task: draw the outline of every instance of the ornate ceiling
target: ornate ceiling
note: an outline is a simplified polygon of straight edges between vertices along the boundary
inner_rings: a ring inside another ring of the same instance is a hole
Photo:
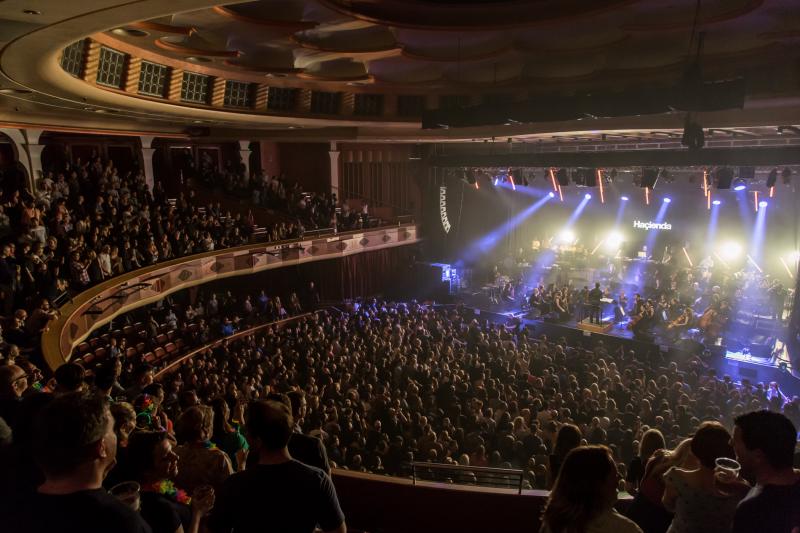
[[[267,113],[233,113],[224,109],[187,108],[178,102],[155,101],[115,92],[69,77],[56,65],[61,48],[85,36],[134,57],[219,78],[263,85],[352,94],[422,95],[426,107],[437,107],[450,95],[463,95],[467,102],[478,103],[494,95],[517,101],[537,95],[677,84],[695,53],[690,43],[694,28],[704,36],[701,65],[707,81],[743,76],[749,81],[748,98],[743,111],[709,115],[710,126],[745,127],[800,123],[800,4],[795,0],[700,0],[673,0],[270,0],[223,5],[201,0],[158,1],[78,0],[59,4],[42,0],[6,0],[0,4],[0,34],[5,41],[0,57],[2,88],[32,91],[0,98],[0,110],[11,105],[46,116],[86,114],[86,107],[108,109],[107,117],[87,119],[93,123],[135,122],[159,130],[177,129],[201,121],[223,128],[253,128],[285,131],[290,125],[323,133],[325,127],[346,126],[353,137],[453,140],[486,135],[485,131],[418,132],[419,123],[387,114],[367,120],[351,117],[275,117]],[[621,121],[601,121],[591,124],[565,123],[516,126],[499,134],[516,136],[544,132],[588,131],[621,128]],[[683,117],[656,116],[647,119],[632,116],[624,128],[677,128]]]

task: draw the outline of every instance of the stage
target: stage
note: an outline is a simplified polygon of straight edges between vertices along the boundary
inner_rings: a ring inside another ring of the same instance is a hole
[[[735,381],[748,380],[752,383],[776,381],[788,396],[800,395],[800,375],[791,365],[785,344],[777,339],[768,345],[752,351],[750,346],[738,350],[727,347],[724,343],[705,344],[691,339],[675,339],[660,335],[637,336],[627,327],[628,319],[617,323],[613,322],[613,314],[604,313],[601,325],[580,324],[574,317],[565,321],[556,321],[532,317],[530,311],[516,304],[507,302],[485,305],[474,305],[469,295],[461,295],[466,297],[456,298],[464,305],[473,310],[477,319],[487,319],[499,323],[514,324],[519,323],[532,329],[536,335],[546,334],[550,339],[565,337],[569,343],[582,343],[589,339],[605,339],[606,344],[620,342],[628,349],[634,349],[637,353],[646,354],[656,350],[667,355],[668,360],[685,361],[695,356],[699,357],[708,368],[713,368],[719,377],[729,375]],[[739,340],[730,340],[737,348],[743,345]],[[752,352],[768,353],[768,357],[759,357]]]

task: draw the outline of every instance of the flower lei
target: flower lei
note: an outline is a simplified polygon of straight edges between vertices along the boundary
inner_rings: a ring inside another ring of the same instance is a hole
[[[203,442],[202,445],[205,449],[217,449],[217,448],[216,444],[215,444],[209,440],[207,440]]]
[[[191,504],[191,497],[183,490],[177,488],[171,480],[165,479],[166,480],[159,481],[143,487],[142,490],[148,492],[154,492],[167,497],[179,503],[187,505]]]

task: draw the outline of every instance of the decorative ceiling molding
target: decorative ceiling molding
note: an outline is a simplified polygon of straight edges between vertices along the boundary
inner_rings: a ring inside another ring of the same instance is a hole
[[[519,51],[525,53],[536,53],[550,55],[569,55],[589,53],[606,51],[617,48],[630,42],[633,38],[629,33],[613,40],[598,44],[575,47],[559,48],[539,48],[534,45],[517,41],[512,45]]]
[[[262,65],[251,65],[237,61],[227,59],[223,61],[224,65],[241,70],[259,73],[267,73],[292,75],[302,73],[305,69],[286,67],[273,67]]]
[[[637,3],[641,0],[592,0],[588,2],[581,0],[520,0],[497,3],[476,2],[459,4],[426,2],[421,0],[316,0],[328,8],[351,17],[376,24],[407,28],[446,31],[473,31],[527,27],[558,24],[580,17],[595,16]]]
[[[497,57],[516,51],[515,44],[507,44],[498,48],[475,54],[463,56],[439,56],[421,51],[410,50],[408,46],[402,45],[402,56],[406,58],[418,61],[435,62],[469,62],[480,61]]]
[[[316,81],[327,82],[357,82],[374,83],[375,79],[372,75],[368,74],[349,76],[334,76],[317,74],[309,71],[297,73],[296,76],[297,78]]]
[[[177,26],[149,21],[139,21],[127,25],[127,26],[138,29],[156,31],[164,33],[184,35],[191,35],[197,32],[197,28],[186,26]]]
[[[241,51],[235,50],[214,50],[191,47],[165,41],[161,38],[157,38],[154,42],[157,47],[168,51],[191,56],[222,57],[238,57],[242,55]]]
[[[764,4],[766,0],[748,0],[745,4],[740,6],[736,6],[728,11],[707,15],[699,15],[697,23],[698,26],[705,26],[729,21],[749,14],[760,8]],[[691,29],[694,23],[693,13],[688,19],[677,22],[673,21],[646,22],[640,23],[626,24],[622,25],[622,29],[626,31],[639,32],[655,32],[685,30]]]
[[[333,47],[303,39],[297,35],[292,35],[289,39],[292,43],[302,48],[322,52],[349,56],[373,54],[381,54],[392,53],[401,54],[402,48],[395,42],[371,47],[342,49]]]
[[[281,29],[294,32],[312,29],[317,27],[320,23],[313,21],[300,21],[273,19],[264,19],[241,14],[225,6],[215,6],[211,9],[219,15],[225,18],[238,22]]]

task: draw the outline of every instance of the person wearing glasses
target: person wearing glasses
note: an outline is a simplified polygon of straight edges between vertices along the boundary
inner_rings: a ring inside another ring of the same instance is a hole
[[[22,395],[29,386],[28,377],[24,369],[16,365],[9,365],[0,367],[0,416],[12,429],[16,423],[17,414],[20,406]]]

